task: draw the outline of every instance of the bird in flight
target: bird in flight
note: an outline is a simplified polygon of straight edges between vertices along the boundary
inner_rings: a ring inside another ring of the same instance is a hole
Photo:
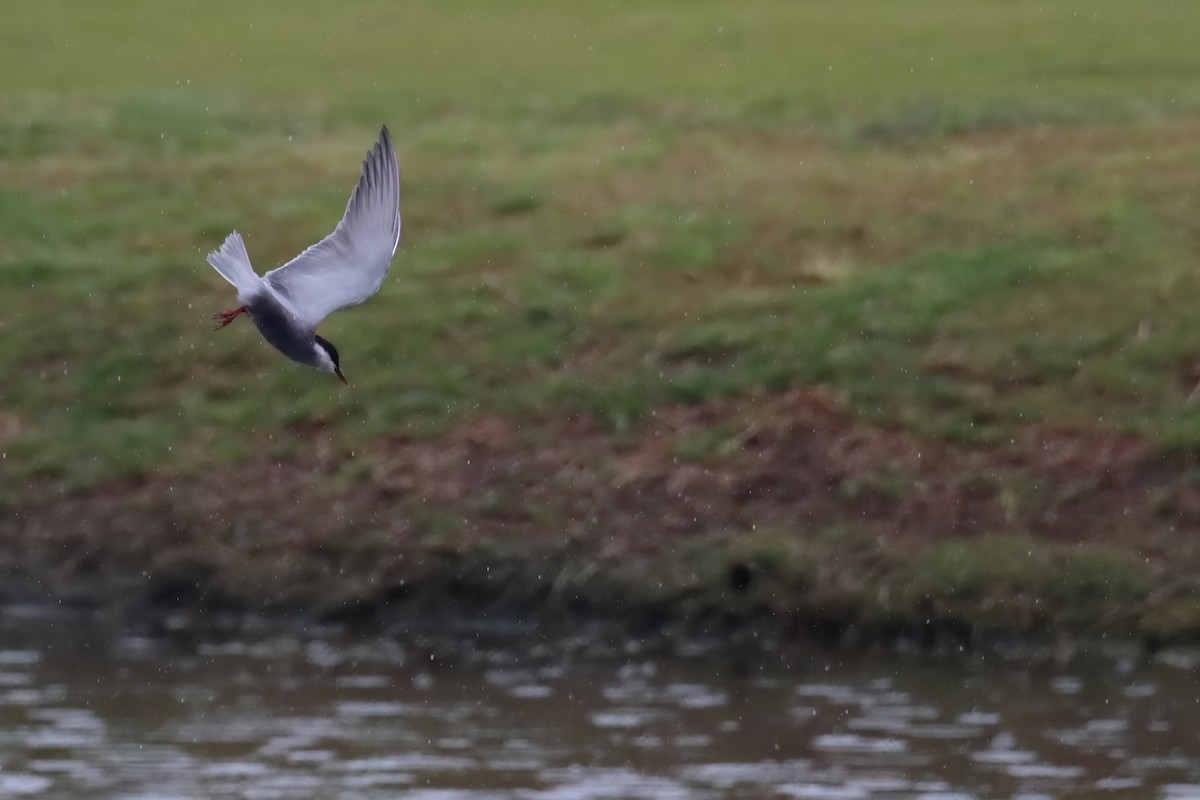
[[[296,362],[334,373],[345,384],[337,350],[329,341],[316,334],[316,327],[328,314],[340,308],[361,303],[377,292],[388,271],[401,235],[399,168],[388,129],[383,125],[377,142],[365,157],[359,179],[351,193],[344,214],[332,233],[282,266],[259,276],[253,269],[241,235],[234,230],[219,248],[208,255],[207,260],[237,291],[238,308],[215,315],[219,330],[244,313],[248,314],[268,343]]]

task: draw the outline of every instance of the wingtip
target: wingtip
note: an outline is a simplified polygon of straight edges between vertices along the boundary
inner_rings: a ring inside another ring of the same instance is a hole
[[[364,159],[364,169],[369,162],[379,154],[385,154],[394,153],[394,148],[387,125],[381,125],[379,137],[376,142],[368,151]]]

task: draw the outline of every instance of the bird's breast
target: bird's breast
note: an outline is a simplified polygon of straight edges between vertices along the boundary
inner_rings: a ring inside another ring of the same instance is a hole
[[[294,360],[309,365],[315,365],[314,341],[313,332],[299,325],[292,315],[275,299],[267,295],[259,295],[248,304],[248,310],[256,326],[265,340],[285,355]]]

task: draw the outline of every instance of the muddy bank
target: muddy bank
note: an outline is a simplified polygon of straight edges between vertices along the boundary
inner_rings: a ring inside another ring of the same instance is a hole
[[[519,619],[568,629],[582,619],[606,621],[637,633],[674,629],[739,636],[978,641],[983,636],[1118,636],[1152,644],[1189,641],[1200,635],[1200,494],[1190,455],[1163,455],[1135,436],[1100,430],[1030,429],[1020,439],[997,446],[954,446],[865,423],[849,414],[834,395],[809,390],[723,403],[662,408],[633,432],[616,435],[580,418],[526,427],[495,417],[480,417],[435,440],[385,440],[368,453],[341,453],[330,429],[293,430],[295,457],[256,461],[193,476],[153,476],[6,510],[0,526],[0,562],[5,600],[41,599],[119,611],[131,619],[162,621],[200,612],[234,618],[248,612],[301,612],[314,618],[378,627],[416,619]]]

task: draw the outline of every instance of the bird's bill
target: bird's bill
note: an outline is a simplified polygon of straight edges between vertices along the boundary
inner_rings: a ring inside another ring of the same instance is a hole
[[[335,372],[336,376],[340,379],[343,384],[349,385],[347,380],[344,375],[339,368],[335,368]]]

